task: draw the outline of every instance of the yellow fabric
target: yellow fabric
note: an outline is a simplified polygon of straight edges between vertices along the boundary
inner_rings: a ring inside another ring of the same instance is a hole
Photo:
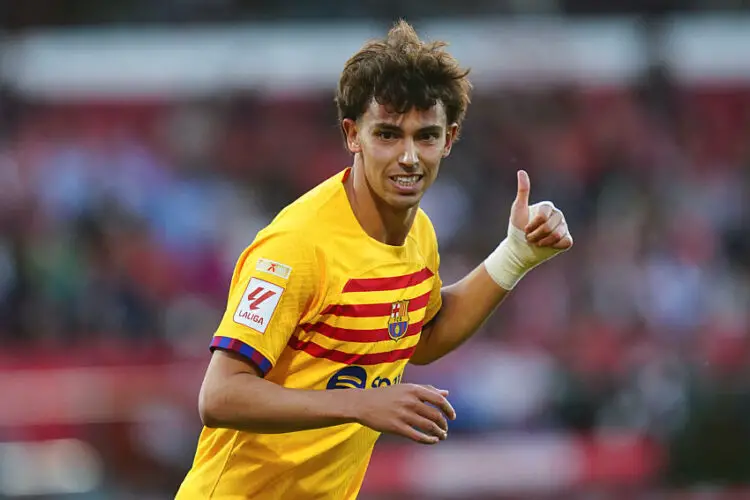
[[[226,312],[215,334],[214,341],[232,342],[232,350],[258,351],[270,369],[265,378],[285,387],[315,390],[352,387],[375,387],[399,382],[409,358],[420,337],[421,326],[434,317],[441,305],[438,250],[434,229],[426,214],[421,209],[403,247],[388,246],[371,238],[363,231],[352,211],[343,186],[348,169],[319,185],[283,210],[240,256],[232,279]],[[177,495],[177,500],[219,499],[294,500],[318,499],[345,500],[357,497],[378,433],[357,423],[287,434],[265,435],[222,429],[202,429],[193,466]],[[264,334],[235,320],[242,300],[257,299],[263,289],[284,289],[271,318],[263,323]],[[268,259],[292,269],[287,278],[264,271],[258,259]],[[272,283],[258,287],[248,286],[252,279]]]

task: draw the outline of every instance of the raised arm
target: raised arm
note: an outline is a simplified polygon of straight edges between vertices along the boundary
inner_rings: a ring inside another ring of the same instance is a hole
[[[423,330],[419,343],[411,360],[415,364],[427,364],[440,358],[455,349],[473,335],[526,273],[541,263],[570,248],[574,244],[562,212],[550,202],[542,202],[529,206],[530,179],[525,171],[519,171],[517,196],[511,208],[507,237],[487,259],[459,282],[442,288],[442,304],[437,315]]]

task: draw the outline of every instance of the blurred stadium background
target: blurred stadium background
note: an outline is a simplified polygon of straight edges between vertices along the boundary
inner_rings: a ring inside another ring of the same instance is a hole
[[[207,344],[221,313],[234,258],[281,206],[348,163],[336,122],[333,91],[342,62],[368,38],[381,35],[397,17],[406,17],[428,38],[448,38],[454,54],[472,69],[476,90],[464,134],[424,204],[440,235],[443,280],[451,282],[481,261],[502,238],[518,167],[531,172],[533,199],[552,199],[565,211],[576,240],[575,250],[533,272],[471,344],[433,366],[409,368],[406,379],[448,387],[460,416],[447,443],[429,449],[386,437],[377,446],[362,499],[750,499],[750,356],[748,310],[750,296],[750,4],[742,0],[386,0],[376,1],[236,0],[84,1],[2,0],[0,35],[0,499],[171,499],[191,461],[200,425],[196,409],[197,391],[208,357]]]

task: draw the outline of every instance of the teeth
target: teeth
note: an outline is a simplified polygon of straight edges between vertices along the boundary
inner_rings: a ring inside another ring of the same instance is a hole
[[[395,176],[394,179],[399,185],[407,187],[412,185],[418,181],[420,177],[419,175],[413,175],[411,176]]]

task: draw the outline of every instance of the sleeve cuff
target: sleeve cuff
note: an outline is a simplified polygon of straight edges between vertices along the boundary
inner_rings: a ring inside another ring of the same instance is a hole
[[[209,347],[212,352],[216,349],[221,349],[231,351],[240,354],[249,360],[258,367],[264,377],[272,367],[272,363],[263,355],[259,351],[239,340],[230,337],[214,336]]]

